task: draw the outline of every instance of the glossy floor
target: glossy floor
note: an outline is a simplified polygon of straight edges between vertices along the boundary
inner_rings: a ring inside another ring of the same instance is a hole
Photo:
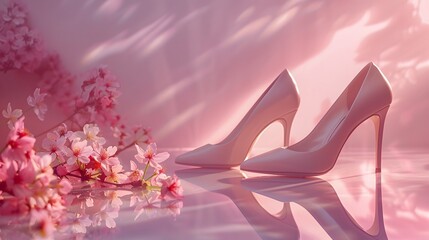
[[[71,231],[56,233],[57,237],[65,238],[108,239],[292,239],[429,239],[429,205],[427,201],[429,190],[429,154],[422,152],[398,152],[391,150],[385,152],[383,159],[383,172],[379,174],[371,173],[373,168],[373,153],[354,152],[348,151],[341,154],[337,164],[331,172],[318,178],[290,178],[243,173],[239,169],[221,170],[190,168],[175,165],[172,160],[166,165],[167,171],[175,172],[180,177],[185,193],[184,200],[154,204],[147,204],[149,197],[140,190],[108,190],[94,189],[75,192],[80,201],[75,201],[72,208],[68,209],[70,216],[75,219]],[[9,229],[2,228],[0,235],[6,239],[25,235]],[[86,214],[80,214],[79,210],[84,210]],[[181,152],[172,152],[175,156]]]

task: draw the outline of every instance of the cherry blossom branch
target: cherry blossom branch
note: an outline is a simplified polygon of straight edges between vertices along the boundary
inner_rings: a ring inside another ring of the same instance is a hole
[[[81,176],[71,173],[67,173],[66,176],[70,176],[78,178],[82,180],[92,180],[100,182],[100,183],[112,185],[121,187],[124,186],[141,186],[141,183],[138,181],[126,183],[117,183],[107,182],[100,179],[93,178],[91,177]]]
[[[79,112],[90,104],[91,103],[86,103],[85,105],[78,108],[71,114],[62,121],[61,121],[58,123],[40,133],[36,135],[35,134],[35,138],[37,138],[53,130],[57,127],[63,123],[67,122],[68,121],[73,118],[76,114],[81,113]]]
[[[37,138],[53,130],[57,127],[63,123],[67,122],[68,121],[74,117],[78,112],[77,110],[75,113],[74,111],[74,113],[70,115],[62,121],[60,123],[56,124],[53,126],[49,128],[34,136],[36,138]]]
[[[116,110],[120,87],[118,79],[104,67],[100,67],[89,73],[80,86],[81,92],[74,92],[77,81],[76,76],[64,69],[58,56],[47,52],[43,47],[42,42],[29,23],[26,11],[22,5],[11,0],[6,10],[0,9],[0,38],[4,46],[1,50],[0,71],[21,70],[37,75],[40,79],[40,88],[36,88],[33,95],[26,98],[30,108],[24,110],[18,109],[12,110],[10,103],[2,114],[7,120],[10,130],[6,145],[0,150],[0,214],[16,212],[32,214],[31,226],[45,235],[51,236],[52,232],[47,233],[45,227],[58,222],[60,214],[53,214],[53,211],[64,211],[66,202],[65,198],[73,188],[80,186],[79,182],[93,182],[118,187],[138,187],[156,193],[153,199],[164,200],[169,197],[175,200],[182,198],[183,190],[176,175],[168,176],[161,169],[160,163],[169,157],[168,153],[157,154],[156,145],[152,141],[147,129],[134,127],[133,134],[137,137],[143,129],[143,134],[124,147],[128,134],[126,125],[121,122],[121,117]],[[24,127],[23,113],[33,110],[39,120],[43,121],[48,108],[45,99],[46,95],[53,99],[50,104],[55,104],[66,111],[64,120],[35,135],[30,134]],[[138,156],[134,157],[141,163],[146,163],[144,171],[131,160],[131,171],[124,171],[121,162],[116,156],[125,150],[140,143],[148,144],[146,151],[137,145]],[[119,139],[118,146],[105,146],[105,138],[97,136],[101,129],[96,124],[106,124],[118,131],[112,134]],[[36,138],[48,134],[41,142],[41,150],[35,148]],[[149,166],[154,167],[154,172],[149,178],[145,179]],[[5,200],[14,201],[13,204],[3,204]],[[71,124],[68,132],[66,122]]]
[[[120,153],[133,146],[138,142],[134,141],[129,144],[125,146],[118,150],[117,151],[114,156],[118,156]]]

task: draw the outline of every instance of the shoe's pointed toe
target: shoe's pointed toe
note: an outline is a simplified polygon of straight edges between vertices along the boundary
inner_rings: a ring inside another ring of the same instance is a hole
[[[193,166],[208,168],[229,168],[237,166],[241,163],[236,161],[238,160],[231,159],[227,153],[229,151],[225,151],[224,147],[217,145],[208,144],[189,152],[183,154],[177,157],[175,161],[177,164]]]
[[[253,158],[248,159],[241,164],[240,167],[241,170],[253,172],[260,172],[261,170],[261,166],[262,166],[267,163],[261,158],[257,157],[253,157]]]
[[[278,166],[277,169],[280,167],[283,171],[284,170],[283,166],[278,165],[284,165],[282,160],[283,152],[287,150],[280,148],[279,148],[268,152],[249,159],[248,159],[241,164],[240,169],[246,171],[272,174],[276,174],[276,171],[274,171],[276,168],[275,166]]]
[[[183,153],[185,154],[182,154],[176,157],[175,162],[175,163],[183,165],[193,165],[194,163],[194,159],[193,159],[191,154],[187,153]]]
[[[307,176],[311,176],[320,175],[321,173],[317,171],[320,166],[311,161],[311,157],[307,159],[305,156],[311,156],[307,154],[309,153],[303,154],[299,152],[283,148],[279,148],[268,152],[249,159],[244,162],[240,165],[241,170],[260,173],[280,175],[297,176],[303,177]],[[323,161],[320,163],[324,163],[327,161]]]
[[[203,160],[207,158],[206,153],[210,145],[206,145],[189,152],[185,153],[176,157],[175,161],[177,164],[193,166],[203,166],[207,164],[207,163]]]

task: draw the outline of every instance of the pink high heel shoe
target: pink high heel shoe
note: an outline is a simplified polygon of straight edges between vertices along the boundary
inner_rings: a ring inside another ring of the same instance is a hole
[[[284,70],[266,90],[244,117],[236,127],[224,140],[217,144],[209,144],[201,147],[177,157],[175,161],[180,164],[216,168],[226,168],[240,165],[246,157],[258,135],[269,125],[275,121],[280,121],[283,125],[285,133],[284,138],[284,145],[287,146],[289,142],[290,128],[294,117],[300,102],[300,100],[295,82],[288,71]]]
[[[390,85],[377,66],[370,62],[362,69],[344,91],[309,135],[299,142],[287,148],[279,148],[247,160],[241,164],[241,169],[247,171],[300,177],[321,175],[332,169],[345,142],[356,127],[369,118],[373,119],[375,125],[377,150],[376,151],[376,172],[381,172],[381,156],[382,140],[384,124],[387,112],[392,100],[392,95]]]

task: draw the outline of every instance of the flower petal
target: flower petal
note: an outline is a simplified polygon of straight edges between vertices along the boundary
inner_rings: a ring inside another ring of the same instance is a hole
[[[153,162],[154,161],[158,163],[160,163],[166,160],[170,157],[170,154],[167,152],[164,152],[156,154],[153,158]]]

